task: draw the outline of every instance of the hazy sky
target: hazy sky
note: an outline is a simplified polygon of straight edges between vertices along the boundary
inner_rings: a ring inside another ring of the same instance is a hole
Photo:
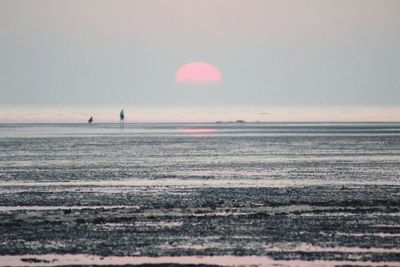
[[[400,100],[400,0],[294,0],[290,1],[280,0],[168,0],[94,1],[52,0],[44,1],[0,0],[0,106],[58,105],[63,106],[127,106],[131,107],[228,106],[268,107],[273,106],[399,106]],[[223,77],[223,83],[217,84],[182,85],[174,82],[174,74],[181,66],[193,61],[205,61],[219,68]]]

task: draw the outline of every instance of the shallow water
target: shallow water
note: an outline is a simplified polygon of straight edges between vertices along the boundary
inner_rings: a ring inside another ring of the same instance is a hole
[[[10,261],[14,265],[36,264],[20,261],[25,255],[51,255],[59,261],[64,253],[66,261],[98,256],[108,257],[106,263],[114,256],[128,256],[136,258],[117,258],[133,263],[159,262],[163,258],[177,263],[192,256],[207,256],[203,264],[230,264],[220,260],[229,255],[241,257],[237,262],[246,263],[247,256],[259,256],[256,260],[270,264],[306,265],[322,263],[326,265],[377,262],[391,264],[400,260],[400,225],[400,123],[338,124],[224,123],[220,124],[71,124],[0,124],[0,255],[0,262]],[[94,264],[82,260],[81,264]]]
[[[142,179],[146,180],[177,179],[181,181],[194,180],[225,180],[229,181],[244,180],[250,181],[255,180],[270,181],[275,184],[284,181],[296,183],[315,181],[326,183],[356,182],[363,183],[398,183],[400,179],[400,124],[263,124],[132,124],[122,125],[114,124],[92,125],[78,124],[0,125],[0,177],[2,182],[46,182],[75,181],[84,182],[90,180],[115,182],[121,180]]]

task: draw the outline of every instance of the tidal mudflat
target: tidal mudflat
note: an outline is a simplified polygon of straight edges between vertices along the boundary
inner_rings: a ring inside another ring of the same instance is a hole
[[[0,265],[124,265],[169,264],[288,266],[383,265],[400,266],[400,124],[258,124],[127,124],[123,126],[110,124],[98,125],[62,124],[0,125]]]

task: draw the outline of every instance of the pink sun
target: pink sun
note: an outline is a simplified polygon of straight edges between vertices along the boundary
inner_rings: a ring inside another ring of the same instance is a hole
[[[192,62],[181,67],[176,73],[175,78],[176,83],[217,83],[222,82],[222,76],[220,70],[214,66],[210,64],[203,62]]]

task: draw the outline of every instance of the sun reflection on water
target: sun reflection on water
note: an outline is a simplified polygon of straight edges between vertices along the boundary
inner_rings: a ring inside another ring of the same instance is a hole
[[[195,137],[206,137],[211,135],[216,132],[217,132],[217,129],[213,128],[181,128],[180,131],[183,134]]]

